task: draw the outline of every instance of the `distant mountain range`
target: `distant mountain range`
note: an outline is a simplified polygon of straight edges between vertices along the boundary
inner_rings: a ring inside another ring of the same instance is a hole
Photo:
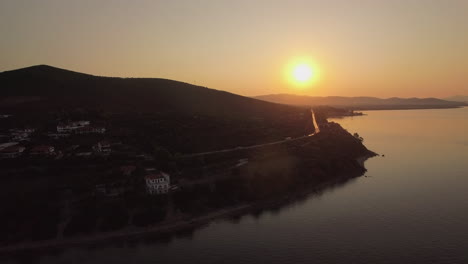
[[[37,110],[48,110],[72,108],[97,108],[108,111],[119,112],[167,112],[197,114],[227,118],[252,118],[275,119],[279,114],[284,115],[297,113],[298,108],[285,105],[308,106],[326,105],[356,109],[384,109],[445,108],[466,105],[466,103],[456,102],[432,98],[421,99],[417,98],[393,98],[383,99],[371,97],[340,97],[336,96],[324,97],[301,96],[288,94],[280,94],[259,96],[252,98],[172,80],[155,78],[125,78],[103,77],[80,73],[45,65],[34,66],[0,73],[0,108],[11,107],[27,109],[28,111]],[[465,101],[467,97],[457,96],[449,100]]]
[[[442,99],[449,101],[463,102],[468,103],[468,96],[458,95],[453,96],[444,98]]]
[[[303,96],[288,94],[274,94],[270,95],[256,96],[254,98],[266,101],[291,105],[316,106],[324,105],[347,108],[357,110],[400,109],[413,109],[436,108],[450,108],[464,106],[468,104],[461,102],[457,102],[433,98],[398,98],[396,97],[384,99],[373,97],[349,97],[331,96],[325,97],[307,96]]]
[[[39,65],[0,73],[0,107],[25,107],[29,109],[54,109],[80,107],[97,108],[112,111],[135,112],[174,112],[215,116],[242,118],[246,117],[273,118],[279,113],[297,112],[297,108],[263,101],[226,92],[166,79],[150,78],[119,78],[95,76],[57,68],[45,65]]]

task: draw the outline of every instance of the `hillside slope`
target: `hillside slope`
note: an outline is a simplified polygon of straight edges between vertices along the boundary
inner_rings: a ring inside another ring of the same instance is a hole
[[[69,71],[45,65],[39,65],[0,73],[0,98],[4,102],[10,102],[14,97],[35,98],[34,103],[28,102],[28,106],[56,108],[65,107],[96,107],[111,111],[166,112],[166,111],[220,116],[241,117],[250,117],[255,114],[261,117],[271,117],[279,113],[297,112],[296,108],[274,104],[225,92],[171,80],[151,78],[120,78],[102,77]]]
[[[41,65],[0,73],[0,113],[13,114],[17,121],[10,126],[40,128],[44,131],[52,131],[58,121],[74,120],[90,120],[95,123],[104,124],[108,129],[106,136],[117,141],[131,142],[132,145],[148,148],[152,146],[161,146],[172,151],[191,153],[230,148],[240,146],[246,146],[281,140],[287,137],[299,137],[313,132],[310,109],[301,107],[290,106],[267,102],[230,93],[166,79],[136,78],[122,78],[100,77]]]

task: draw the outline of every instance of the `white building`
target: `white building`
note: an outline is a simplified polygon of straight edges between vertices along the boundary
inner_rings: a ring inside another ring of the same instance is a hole
[[[70,132],[77,129],[85,127],[90,125],[90,121],[77,121],[73,122],[70,122],[65,124],[61,124],[57,125],[57,132],[62,133]]]
[[[153,172],[145,176],[146,186],[147,190],[149,194],[161,194],[166,193],[169,191],[170,185],[170,176],[167,174],[163,172]]]
[[[25,128],[23,129],[10,129],[11,136],[13,140],[21,141],[24,140],[29,140],[30,135],[35,132],[35,129],[33,128]]]
[[[103,127],[85,126],[73,130],[74,133],[79,134],[88,134],[95,133],[104,134],[106,131],[107,130]]]
[[[70,134],[66,133],[48,133],[47,136],[51,138],[56,139],[65,138],[70,136]]]
[[[12,146],[20,144],[17,142],[6,142],[8,143],[4,143],[0,144],[0,150],[2,150],[6,148]]]
[[[25,148],[25,147],[18,145],[11,145],[13,146],[9,146],[0,150],[0,157],[7,158],[15,158],[19,156],[24,152]]]
[[[111,144],[107,141],[99,141],[94,147],[94,149],[98,152],[102,153],[106,153],[107,154],[111,152]]]

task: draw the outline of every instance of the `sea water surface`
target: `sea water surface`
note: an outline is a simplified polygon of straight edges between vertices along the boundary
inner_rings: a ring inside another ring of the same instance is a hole
[[[268,211],[258,215],[248,215],[236,220],[218,220],[191,233],[163,241],[135,242],[89,248],[72,248],[50,255],[25,257],[21,262],[47,263],[256,263],[468,263],[468,107],[458,109],[387,111],[367,111],[365,116],[350,117],[330,120],[339,123],[350,132],[357,132],[363,137],[365,146],[383,156],[368,159],[365,164],[368,171],[365,175],[318,195],[314,195],[274,211]]]

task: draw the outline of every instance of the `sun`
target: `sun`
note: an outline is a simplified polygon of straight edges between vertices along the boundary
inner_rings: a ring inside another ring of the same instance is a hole
[[[310,82],[313,77],[313,70],[311,66],[307,64],[303,63],[303,64],[296,65],[293,69],[293,70],[292,74],[295,81],[299,83],[305,83]]]
[[[302,90],[310,88],[318,83],[321,75],[319,69],[318,64],[313,60],[309,58],[305,57],[302,57],[290,60],[286,65],[284,73],[285,73],[285,79],[288,86],[292,88],[296,88]]]

